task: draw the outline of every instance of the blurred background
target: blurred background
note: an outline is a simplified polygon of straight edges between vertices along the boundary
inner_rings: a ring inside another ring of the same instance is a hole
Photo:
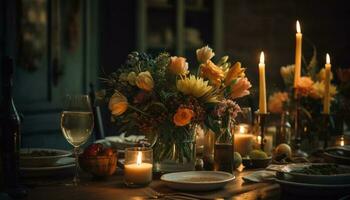
[[[260,51],[264,50],[266,57],[267,88],[269,94],[284,87],[280,73],[280,67],[294,63],[296,20],[300,20],[303,36],[303,54],[305,62],[309,62],[315,47],[317,54],[319,68],[324,66],[326,52],[331,55],[333,74],[338,68],[350,68],[350,45],[349,41],[350,29],[350,9],[346,1],[288,0],[272,0],[268,1],[254,0],[132,0],[125,1],[103,0],[1,0],[0,5],[0,57],[9,56],[15,59],[16,65],[14,85],[14,99],[18,109],[23,116],[22,146],[29,147],[71,148],[60,132],[59,118],[65,94],[89,93],[92,89],[96,91],[102,87],[98,78],[114,71],[123,64],[129,52],[134,51],[146,52],[156,55],[163,51],[169,51],[172,55],[185,56],[192,67],[197,67],[195,49],[208,44],[216,53],[214,60],[228,54],[233,61],[240,61],[247,70],[247,75],[253,85],[252,96],[243,99],[242,105],[249,106],[255,111],[258,101],[256,89],[258,78],[258,59]],[[102,106],[103,122],[106,136],[120,134],[109,122],[109,111]],[[335,77],[334,82],[340,81]]]

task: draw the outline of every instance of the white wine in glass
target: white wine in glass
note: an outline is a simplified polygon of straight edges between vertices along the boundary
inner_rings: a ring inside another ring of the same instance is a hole
[[[79,147],[87,141],[90,136],[94,126],[94,120],[90,100],[88,95],[77,95],[73,96],[68,94],[65,99],[64,108],[63,112],[61,114],[61,126],[62,132],[65,138],[74,148],[75,162],[76,166],[75,175],[73,181],[74,186],[78,185],[79,180],[78,176],[79,164],[78,160],[79,152]]]
[[[77,147],[78,147],[85,143],[89,137],[92,131],[93,127],[93,116],[92,112],[85,112],[67,111],[63,111],[61,117],[61,127],[63,134],[66,139],[72,146]]]

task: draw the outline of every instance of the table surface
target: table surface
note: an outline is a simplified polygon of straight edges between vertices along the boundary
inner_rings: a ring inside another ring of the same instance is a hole
[[[148,187],[140,188],[129,188],[124,185],[122,172],[118,171],[116,174],[104,180],[94,180],[89,176],[83,175],[80,185],[76,187],[72,186],[66,186],[65,183],[68,183],[71,177],[58,178],[60,177],[47,179],[37,178],[25,179],[24,181],[30,189],[26,199],[33,200],[49,199],[52,200],[76,200],[80,199],[89,200],[137,200],[148,199],[150,195],[149,189],[151,188],[155,191],[165,193],[176,192],[165,186],[159,179],[159,176],[154,178],[152,182]],[[214,196],[219,197],[224,193],[227,199],[237,200],[272,199],[270,200],[280,199],[280,189],[278,184],[272,182],[268,183],[254,183],[246,184],[241,177],[252,172],[253,171],[245,171],[243,172],[236,172],[236,179],[228,184],[224,189],[216,191],[201,193],[191,193],[194,194],[204,196]],[[231,196],[228,199],[226,195]]]

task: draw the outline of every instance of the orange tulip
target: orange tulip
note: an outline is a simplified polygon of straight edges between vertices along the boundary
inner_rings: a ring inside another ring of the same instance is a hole
[[[227,73],[226,77],[225,78],[225,85],[227,86],[233,83],[232,82],[232,81],[240,77],[244,77],[245,73],[244,75],[245,68],[243,68],[241,67],[241,63],[239,62],[237,62],[232,66],[231,67]]]
[[[210,60],[208,60],[205,64],[201,64],[201,76],[209,79],[213,85],[218,86],[220,86],[221,82],[221,81],[224,77],[224,73],[221,68],[217,66]]]
[[[112,114],[117,116],[121,115],[127,110],[128,106],[127,98],[125,96],[118,92],[115,92],[110,99],[109,104],[109,109],[110,109]]]

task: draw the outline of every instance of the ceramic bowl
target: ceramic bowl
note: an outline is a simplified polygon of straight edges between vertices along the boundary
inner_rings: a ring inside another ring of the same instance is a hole
[[[271,155],[270,157],[269,157],[265,159],[257,159],[243,158],[242,160],[242,164],[245,166],[243,167],[250,168],[265,168],[271,163],[272,159]]]

